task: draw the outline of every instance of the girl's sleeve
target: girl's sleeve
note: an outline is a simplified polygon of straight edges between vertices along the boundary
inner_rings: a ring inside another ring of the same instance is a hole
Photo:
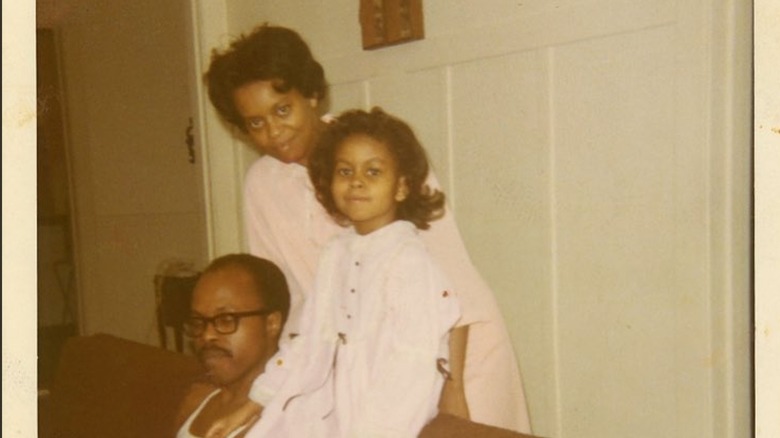
[[[307,349],[304,344],[306,344],[306,336],[302,335],[280,344],[279,350],[266,364],[265,371],[255,379],[250,390],[249,396],[251,400],[263,406],[267,406],[274,397],[278,394],[285,383],[288,383],[290,376],[295,374],[294,369],[301,366],[301,362],[307,358],[303,354]]]
[[[329,305],[330,297],[328,293],[311,294],[303,305],[300,332],[297,336],[280,340],[279,350],[266,364],[264,372],[255,379],[249,393],[250,399],[264,406],[280,394],[290,396],[299,391],[305,391],[308,386],[316,385],[333,361],[333,343],[328,341],[327,333],[323,331],[324,321],[330,309]],[[335,258],[327,247],[322,256],[322,263],[330,266]],[[334,271],[332,267],[322,270],[326,273]],[[324,282],[329,281],[329,276],[319,279]]]
[[[302,333],[292,338],[280,343],[278,352],[266,363],[264,372],[255,379],[250,390],[249,396],[251,400],[266,407],[274,398],[279,397],[286,399],[308,391],[321,385],[333,363],[335,341],[328,342],[327,336],[319,331],[317,325],[314,306],[313,300],[307,300],[304,309],[304,319],[314,324],[307,324]]]
[[[365,392],[365,404],[349,436],[359,437],[386,436],[403,436],[414,437],[435,414],[443,380],[437,366],[439,359],[448,359],[447,348],[448,333],[459,317],[459,304],[443,275],[433,264],[426,252],[413,248],[398,255],[392,266],[384,292],[388,305],[387,313],[379,328],[375,366]]]

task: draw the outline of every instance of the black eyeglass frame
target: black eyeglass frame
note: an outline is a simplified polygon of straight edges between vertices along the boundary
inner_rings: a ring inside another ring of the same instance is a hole
[[[218,334],[225,335],[233,334],[238,330],[241,320],[246,317],[255,316],[265,316],[277,311],[274,309],[260,309],[260,310],[241,312],[227,312],[218,314],[212,317],[192,316],[188,317],[184,322],[183,329],[187,336],[193,338],[200,336],[205,332],[210,323]],[[216,322],[216,321],[229,316],[234,322],[234,329],[227,331],[221,331]],[[204,323],[198,330],[189,323],[192,321],[198,321]]]

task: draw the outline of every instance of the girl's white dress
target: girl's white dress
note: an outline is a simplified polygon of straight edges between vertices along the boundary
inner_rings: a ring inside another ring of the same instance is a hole
[[[462,314],[457,326],[468,326],[469,333],[464,372],[465,393],[473,421],[527,433],[531,432],[527,406],[520,373],[514,351],[502,316],[493,293],[471,262],[451,211],[448,209],[442,218],[431,223],[430,229],[419,233],[431,254],[451,281],[460,301]],[[326,244],[333,236],[343,233],[344,229],[336,224],[317,200],[306,168],[298,164],[285,164],[269,156],[264,156],[254,162],[247,174],[244,187],[244,209],[247,239],[251,253],[275,262],[284,272],[290,287],[292,306],[289,320],[285,327],[286,334],[298,332],[303,303],[314,288],[314,279],[319,258]],[[439,187],[435,176],[431,174],[428,182],[433,187]]]
[[[301,318],[300,335],[280,346],[280,351],[268,362],[265,373],[255,380],[249,397],[266,407],[260,422],[246,436],[311,437],[416,437],[424,425],[436,415],[448,357],[448,333],[460,316],[459,303],[448,282],[428,253],[413,224],[405,221],[398,221],[364,236],[351,231],[335,239],[324,250],[316,282],[316,293],[306,302]]]

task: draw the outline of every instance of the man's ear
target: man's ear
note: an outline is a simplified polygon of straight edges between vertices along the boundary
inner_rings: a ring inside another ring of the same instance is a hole
[[[266,321],[266,331],[274,337],[278,337],[281,333],[283,324],[282,323],[282,315],[280,311],[275,311],[267,316]]]
[[[398,186],[395,195],[394,199],[399,203],[404,201],[408,197],[409,193],[409,188],[405,176],[401,176],[398,181]]]

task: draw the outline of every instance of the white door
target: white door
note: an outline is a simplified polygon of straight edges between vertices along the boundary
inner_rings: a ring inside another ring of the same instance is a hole
[[[158,344],[153,278],[161,264],[168,260],[189,261],[199,268],[207,261],[201,158],[196,134],[191,148],[186,140],[191,121],[194,84],[189,0],[135,0],[131,2],[106,2],[102,0],[83,0],[78,2],[60,3],[55,26],[58,38],[66,103],[66,123],[74,209],[76,267],[81,334],[104,332],[145,343]]]

